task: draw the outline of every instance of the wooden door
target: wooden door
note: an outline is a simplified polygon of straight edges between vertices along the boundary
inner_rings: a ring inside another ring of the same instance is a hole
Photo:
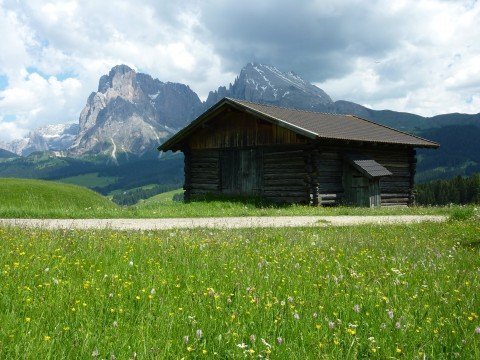
[[[351,183],[353,199],[353,204],[357,206],[363,207],[367,206],[368,208],[370,205],[370,198],[369,183],[368,179],[358,172],[352,172],[352,176]]]
[[[222,193],[226,194],[247,195],[260,195],[262,191],[263,175],[263,153],[261,149],[229,149],[224,151],[221,161],[221,174],[222,184],[221,182]]]
[[[353,168],[348,164],[344,162],[343,181],[345,196],[345,200],[347,204],[362,207],[370,207],[370,192],[369,179],[367,178],[357,170]]]

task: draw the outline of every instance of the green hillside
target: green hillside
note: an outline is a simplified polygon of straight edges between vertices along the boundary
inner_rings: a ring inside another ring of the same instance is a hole
[[[480,127],[469,125],[452,125],[439,128],[426,130],[419,133],[422,137],[438,142],[441,148],[435,149],[417,149],[417,156],[418,162],[416,180],[419,183],[437,179],[449,179],[458,176],[469,176],[480,171],[480,143],[478,139],[480,138]]]
[[[19,156],[9,151],[2,149],[0,149],[0,159],[6,159],[15,158]]]
[[[37,214],[41,217],[76,217],[80,216],[89,217],[89,213],[108,212],[114,212],[119,208],[106,198],[91,190],[79,186],[48,181],[40,180],[8,178],[0,178],[0,212],[5,215],[23,217]]]
[[[168,184],[172,189],[183,185],[183,156],[179,154],[170,154],[159,157],[157,153],[145,155],[141,157],[129,156],[123,159],[119,158],[114,163],[111,158],[100,156],[86,156],[81,158],[57,157],[47,152],[45,153],[35,153],[25,157],[20,157],[6,161],[0,161],[0,177],[7,178],[30,178],[59,181],[88,187],[104,195],[111,194],[154,184]]]

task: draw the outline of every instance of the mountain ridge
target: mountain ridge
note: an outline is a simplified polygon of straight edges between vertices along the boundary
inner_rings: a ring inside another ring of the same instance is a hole
[[[27,137],[0,146],[18,155],[25,156],[36,151],[67,151],[70,156],[76,157],[91,154],[105,154],[115,159],[119,153],[129,153],[139,155],[151,151],[155,151],[155,147],[186,125],[204,111],[225,97],[284,107],[341,114],[351,114],[407,132],[417,133],[426,129],[455,125],[471,125],[480,126],[480,114],[443,114],[432,117],[424,117],[415,114],[388,110],[374,110],[346,100],[334,100],[323,90],[304,79],[292,71],[283,72],[274,66],[252,62],[247,64],[229,86],[221,86],[216,90],[210,92],[204,103],[188,85],[170,82],[163,82],[148,75],[134,70],[126,65],[117,65],[99,79],[97,91],[92,92],[89,96],[76,125],[54,125],[50,128],[58,127],[56,134],[48,135],[48,131],[37,129],[29,133]]]

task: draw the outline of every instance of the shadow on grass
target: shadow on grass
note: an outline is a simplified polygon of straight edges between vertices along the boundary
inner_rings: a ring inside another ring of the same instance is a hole
[[[184,201],[183,194],[176,194],[171,200],[181,202],[188,204],[194,202],[204,203],[221,202],[226,202],[236,205],[252,207],[259,209],[267,208],[280,209],[286,209],[291,208],[297,206],[306,206],[309,204],[303,203],[299,203],[295,204],[282,202],[275,202],[264,198],[259,196],[250,196],[228,195],[219,195],[215,194],[201,195],[190,196],[192,197],[187,201]]]

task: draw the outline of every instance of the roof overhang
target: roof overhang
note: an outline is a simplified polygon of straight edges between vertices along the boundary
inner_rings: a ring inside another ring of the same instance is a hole
[[[414,144],[390,142],[382,142],[374,141],[349,139],[323,136],[304,128],[298,126],[287,121],[280,119],[256,109],[244,105],[237,102],[233,99],[228,98],[224,98],[206,111],[184,128],[170,138],[157,148],[160,151],[175,151],[182,150],[184,141],[189,135],[193,133],[211,119],[225,110],[229,108],[238,110],[290,130],[307,138],[313,140],[330,140],[367,143],[379,143],[387,145],[394,145],[414,147],[434,148],[438,148],[439,144],[419,137],[414,135],[406,134],[429,143],[425,144]],[[361,119],[370,122],[369,120]],[[392,129],[399,132],[398,130]]]

